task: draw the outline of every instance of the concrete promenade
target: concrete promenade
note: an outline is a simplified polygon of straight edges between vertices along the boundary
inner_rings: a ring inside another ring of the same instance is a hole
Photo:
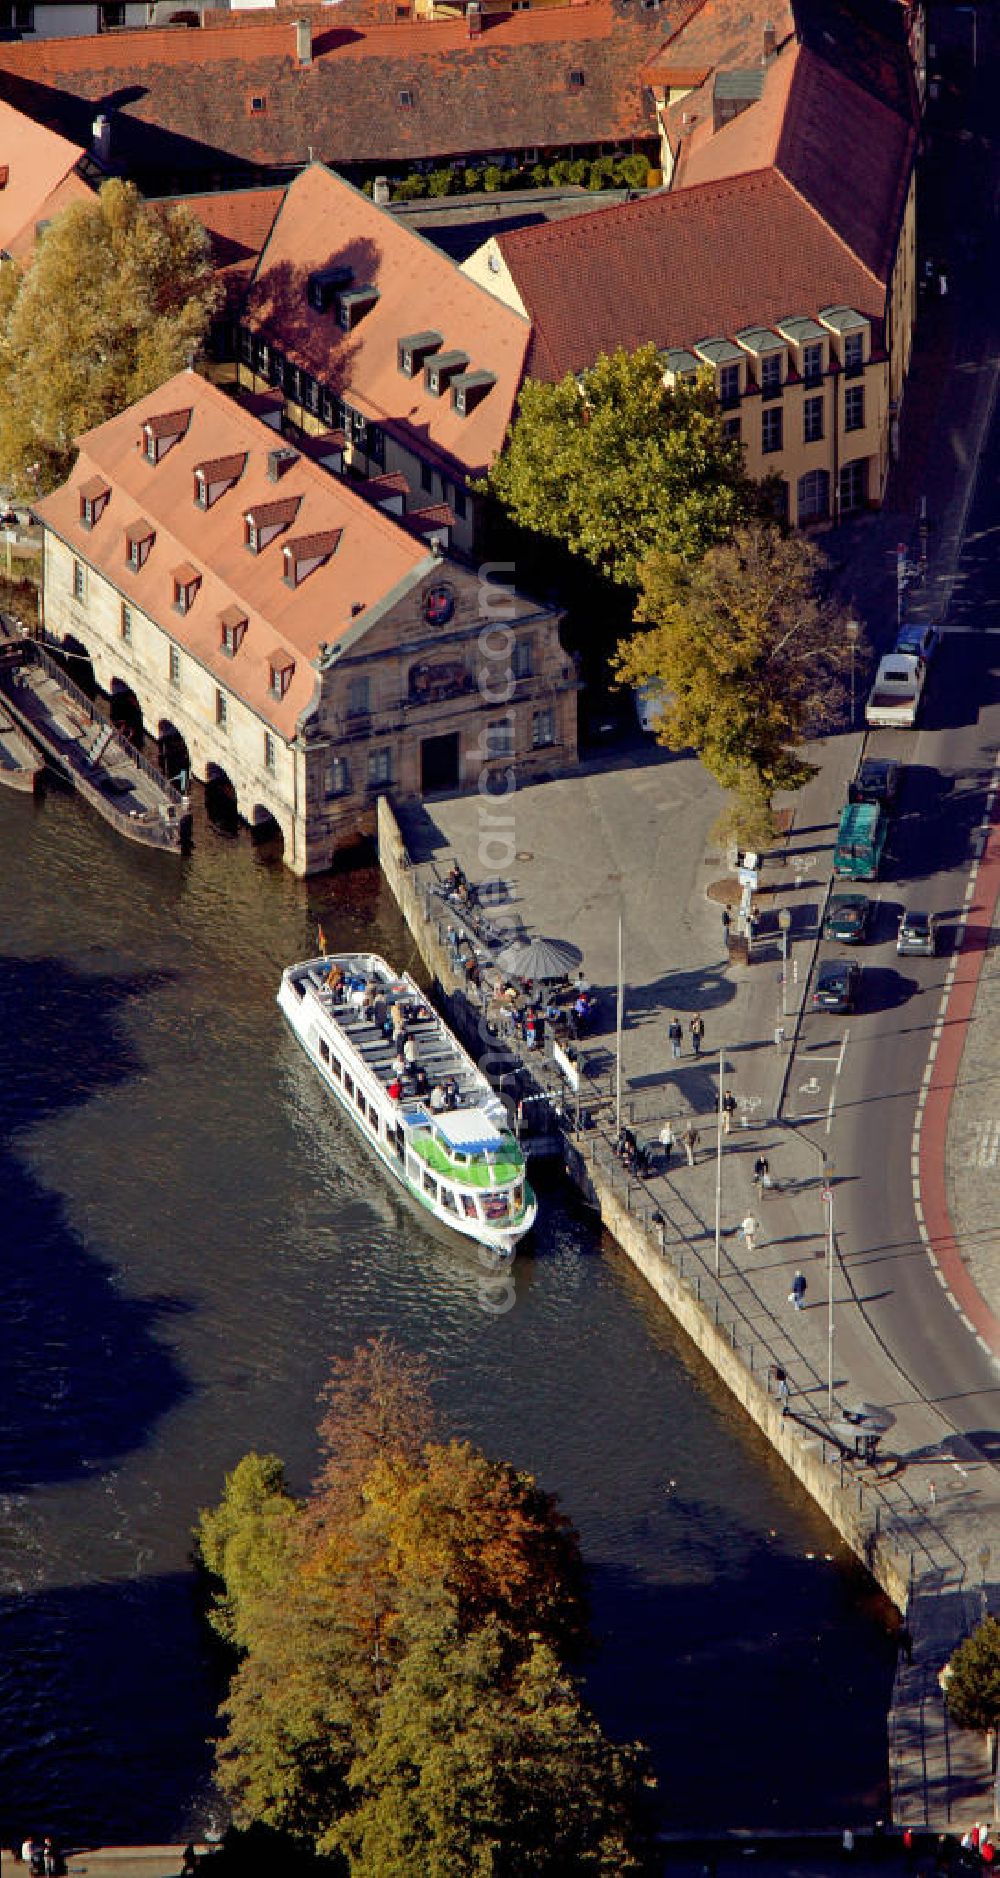
[[[786,1371],[793,1436],[780,1429],[775,1443],[801,1442],[803,1467],[831,1467],[858,1497],[861,1524],[911,1575],[912,1662],[901,1653],[888,1740],[895,1820],[948,1828],[994,1817],[992,1783],[981,1741],[949,1729],[936,1678],[956,1642],[980,1617],[983,1547],[1000,1559],[1000,1483],[983,1453],[962,1447],[945,1415],[919,1395],[872,1329],[847,1268],[833,1264],[836,1403],[890,1403],[896,1419],[881,1466],[860,1469],[841,1452],[828,1424],[827,1229],[822,1167],[809,1136],[778,1121],[790,1057],[775,1042],[779,1023],[790,1032],[809,967],[829,874],[830,801],[840,801],[862,744],[854,731],[823,741],[822,774],[795,799],[792,832],[763,868],[763,926],[749,966],[727,963],[719,907],[707,890],[727,872],[708,839],[720,798],[698,764],[637,741],[634,750],[588,763],[578,775],[521,790],[497,806],[470,799],[434,803],[403,824],[419,879],[456,856],[474,882],[504,882],[495,920],[581,944],[588,977],[603,997],[601,1033],[584,1045],[590,1078],[586,1100],[599,1124],[576,1143],[637,1223],[659,1234],[709,1316],[727,1326],[757,1375]],[[952,295],[925,305],[902,421],[901,454],[882,513],[836,531],[827,541],[843,593],[881,641],[896,615],[896,545],[917,552],[920,497],[929,496],[929,573],[913,609],[932,619],[962,608],[959,562],[980,456],[995,407],[998,367],[985,296],[958,297],[962,269],[942,216],[934,248],[951,266]],[[943,1277],[984,1343],[1000,1356],[1000,1270],[994,1190],[1000,1138],[1000,1061],[995,1044],[1000,972],[992,936],[1000,874],[1000,830],[994,827],[968,897],[966,941],[960,946],[925,1094],[918,1169],[920,1211]],[[679,1134],[691,1119],[702,1135],[695,1167],[674,1164],[641,1184],[628,1181],[607,1150],[612,1127],[613,1007],[619,915],[628,993],[623,1055],[624,1112],[641,1138],[655,1138],[667,1118]],[[724,1144],[716,1276],[716,1111],[719,1052],[739,1105],[736,1127]],[[699,1011],[706,1022],[703,1055],[670,1059],[665,1026]],[[782,1017],[776,914],[791,912],[791,978]],[[754,1190],[752,1163],[763,1151],[776,1182],[765,1194]],[[788,1292],[796,1269],[807,1275],[806,1309],[793,1311]],[[738,1229],[747,1212],[760,1222],[750,1247]],[[541,1083],[558,1080],[535,1052],[530,1067]]]

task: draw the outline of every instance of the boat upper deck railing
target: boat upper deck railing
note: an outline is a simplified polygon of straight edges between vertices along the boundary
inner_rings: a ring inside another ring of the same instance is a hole
[[[94,724],[107,722],[96,709],[91,699],[68,675],[56,659],[37,640],[25,639],[24,645],[29,651],[29,657],[34,661],[38,661],[64,692],[83,710]],[[186,798],[140,751],[130,744],[126,749],[119,737],[119,743],[129,763],[133,764],[155,784],[160,794],[174,807],[185,812],[188,806]]]

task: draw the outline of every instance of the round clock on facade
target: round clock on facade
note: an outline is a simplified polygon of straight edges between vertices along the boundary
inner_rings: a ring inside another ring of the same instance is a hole
[[[455,596],[451,587],[445,584],[439,584],[429,588],[424,597],[424,614],[428,623],[434,625],[443,625],[451,619],[455,609]]]

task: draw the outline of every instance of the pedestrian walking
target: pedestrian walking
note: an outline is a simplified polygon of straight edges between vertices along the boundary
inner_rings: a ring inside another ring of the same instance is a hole
[[[724,1132],[727,1136],[731,1131],[732,1122],[736,1113],[737,1105],[735,1096],[731,1090],[726,1090],[721,1099],[721,1105]]]
[[[659,1134],[659,1141],[663,1154],[663,1166],[665,1171],[670,1166],[672,1153],[675,1143],[674,1131],[669,1119],[664,1125]]]
[[[753,1165],[753,1179],[755,1187],[760,1191],[770,1184],[770,1178],[769,1163],[767,1157],[762,1153],[757,1156]]]
[[[732,922],[732,917],[728,907],[724,906],[722,909],[721,917],[724,939],[724,943],[728,946]]]
[[[932,1507],[936,1505],[937,1501],[936,1486],[935,1482],[931,1480],[928,1486],[928,1494],[929,1502]]]
[[[680,1058],[682,1051],[682,1029],[679,1020],[675,1015],[668,1028],[668,1037],[670,1042],[672,1056],[675,1060]]]
[[[787,1414],[790,1396],[790,1390],[787,1376],[784,1371],[780,1371],[777,1388],[779,1399],[781,1403],[781,1411],[783,1419]]]
[[[760,917],[759,913],[755,907],[751,907],[747,916],[747,929],[749,941],[752,946],[758,936],[760,921]]]
[[[741,1224],[740,1231],[746,1245],[747,1250],[752,1254],[755,1248],[756,1236],[759,1230],[759,1223],[753,1215],[747,1214]]]
[[[788,1299],[793,1303],[795,1309],[801,1311],[804,1307],[804,1300],[807,1288],[807,1281],[801,1270],[795,1270]]]
[[[705,1026],[702,1017],[697,1013],[692,1016],[689,1025],[693,1051],[696,1057],[700,1056],[701,1047],[705,1032]]]
[[[689,1123],[682,1138],[687,1158],[687,1164],[692,1168],[695,1164],[696,1154],[700,1139],[700,1132]]]

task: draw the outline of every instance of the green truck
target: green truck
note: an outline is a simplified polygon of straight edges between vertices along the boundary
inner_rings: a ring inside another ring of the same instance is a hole
[[[856,802],[845,806],[841,814],[833,860],[834,875],[856,879],[874,879],[878,877],[886,843],[888,827],[886,815],[880,803]]]

